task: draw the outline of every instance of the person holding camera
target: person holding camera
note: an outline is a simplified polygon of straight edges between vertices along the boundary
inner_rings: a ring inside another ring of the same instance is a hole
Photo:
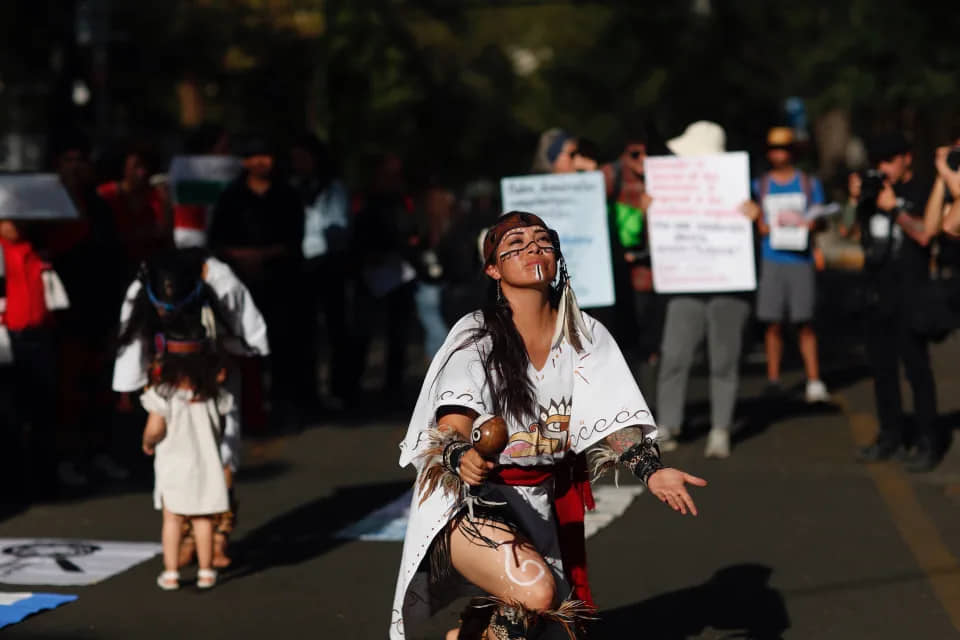
[[[915,186],[909,164],[909,147],[901,134],[888,134],[874,140],[869,149],[874,169],[863,172],[859,181],[851,180],[851,186],[858,187],[851,195],[857,199],[856,216],[864,258],[865,292],[865,345],[874,380],[876,409],[880,427],[876,441],[858,451],[857,460],[868,462],[897,458],[903,460],[907,469],[915,472],[931,470],[939,462],[944,442],[937,430],[937,415],[935,383],[930,363],[927,339],[912,328],[910,320],[912,306],[919,302],[916,295],[929,276],[929,244],[931,236],[924,231],[922,203],[910,199],[920,192]],[[913,393],[916,431],[913,450],[906,454],[908,439],[904,427],[899,378],[899,366],[902,362]]]

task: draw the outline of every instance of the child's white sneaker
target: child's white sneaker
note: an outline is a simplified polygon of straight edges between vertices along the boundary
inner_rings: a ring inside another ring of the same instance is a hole
[[[179,589],[179,581],[180,575],[178,571],[163,571],[157,578],[157,584],[159,588],[165,591],[171,591]]]
[[[199,569],[197,573],[197,589],[209,589],[215,586],[217,579],[217,571],[212,569]]]
[[[723,459],[730,457],[730,450],[729,431],[725,429],[715,429],[710,430],[708,436],[705,451],[705,457]]]
[[[805,396],[806,402],[811,404],[818,403],[826,403],[830,401],[830,395],[824,383],[819,380],[809,380],[806,385]]]

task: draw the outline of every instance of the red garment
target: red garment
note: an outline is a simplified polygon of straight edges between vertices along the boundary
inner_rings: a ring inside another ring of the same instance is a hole
[[[585,511],[594,509],[595,505],[587,471],[585,454],[566,458],[563,463],[553,466],[534,466],[530,467],[514,466],[501,467],[493,471],[489,478],[491,482],[514,486],[536,486],[553,476],[555,480],[554,506],[557,519],[558,537],[565,574],[573,589],[574,597],[596,608],[590,588],[587,570],[584,519]]]
[[[6,309],[2,316],[2,324],[12,331],[17,331],[48,326],[52,319],[52,313],[47,309],[42,276],[42,272],[51,268],[49,264],[41,259],[29,242],[11,242],[0,237],[0,246],[2,246],[6,281]]]
[[[143,206],[134,208],[128,193],[123,191],[119,182],[109,182],[98,186],[97,194],[106,201],[112,210],[115,229],[130,259],[137,262],[148,257],[156,251],[172,245],[172,238],[165,217],[163,196],[159,189],[149,187]]]

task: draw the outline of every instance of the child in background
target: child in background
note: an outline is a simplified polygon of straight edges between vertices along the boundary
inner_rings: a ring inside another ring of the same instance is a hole
[[[143,435],[143,451],[155,457],[154,505],[163,513],[162,535],[164,570],[157,579],[158,586],[166,591],[179,588],[178,558],[184,523],[188,519],[192,527],[198,561],[197,586],[202,589],[214,587],[218,576],[213,565],[213,518],[229,509],[228,491],[220,451],[222,416],[230,410],[233,397],[221,388],[226,376],[224,360],[218,344],[214,298],[192,269],[174,261],[152,265],[143,277],[145,298],[156,313],[139,313],[136,305],[124,337],[155,330],[153,342],[154,361],[150,383],[141,397],[141,403],[149,415]]]

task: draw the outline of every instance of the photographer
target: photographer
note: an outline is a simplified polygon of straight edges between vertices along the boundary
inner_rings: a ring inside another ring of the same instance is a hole
[[[941,229],[950,236],[960,236],[960,207],[954,206],[956,202],[960,197],[960,136],[955,136],[954,145],[941,147],[936,150],[935,157],[935,165],[937,172],[937,177],[928,203],[925,219],[927,229],[935,233]],[[955,240],[949,244],[957,244]]]
[[[874,169],[862,173],[857,196],[856,220],[864,253],[865,299],[865,344],[874,379],[877,413],[880,428],[876,441],[858,452],[858,461],[875,461],[901,457],[909,471],[928,471],[939,462],[944,443],[936,429],[937,418],[935,384],[930,364],[927,339],[916,332],[910,322],[911,310],[918,302],[915,294],[929,278],[929,234],[925,231],[922,217],[923,203],[918,201],[926,192],[919,189],[912,176],[908,145],[900,134],[890,134],[874,140],[869,149]],[[905,454],[906,439],[899,381],[899,364],[902,360],[914,397],[916,436],[913,440],[915,448],[909,455]]]

